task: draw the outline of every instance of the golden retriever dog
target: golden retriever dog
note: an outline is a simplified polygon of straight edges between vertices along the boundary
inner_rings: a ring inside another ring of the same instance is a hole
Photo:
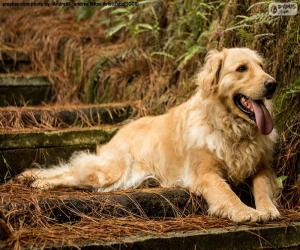
[[[132,122],[120,129],[114,137],[95,154],[84,152],[75,154],[68,163],[48,169],[33,169],[25,171],[21,176],[25,177],[34,176],[32,186],[40,188],[52,188],[59,185],[68,186],[91,186],[101,191],[109,191],[136,187],[147,178],[152,177],[156,178],[163,187],[183,187],[198,195],[202,195],[208,203],[210,214],[231,219],[236,222],[250,221],[251,222],[270,220],[281,216],[274,203],[274,196],[277,189],[275,182],[275,176],[270,166],[271,162],[273,145],[276,139],[276,133],[273,128],[271,100],[277,85],[276,81],[264,71],[262,58],[254,51],[247,48],[232,48],[219,51],[213,50],[208,53],[204,65],[197,78],[198,90],[189,100],[161,115],[144,117]],[[246,206],[231,189],[229,183],[237,184],[245,181],[246,178],[251,180],[256,209]]]

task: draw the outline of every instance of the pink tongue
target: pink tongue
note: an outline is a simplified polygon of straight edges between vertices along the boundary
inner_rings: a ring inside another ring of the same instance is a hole
[[[273,121],[271,115],[265,106],[262,102],[252,101],[251,99],[251,101],[255,115],[256,123],[258,127],[262,134],[266,135],[270,134],[273,129]]]

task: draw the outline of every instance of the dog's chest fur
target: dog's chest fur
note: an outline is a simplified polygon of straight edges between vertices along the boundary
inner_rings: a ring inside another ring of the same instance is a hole
[[[242,182],[248,177],[254,174],[256,171],[258,164],[262,161],[268,162],[272,156],[272,150],[276,135],[276,131],[275,130],[268,136],[260,134],[253,126],[247,123],[242,120],[231,117],[226,114],[219,113],[214,116],[208,115],[203,107],[189,113],[188,118],[186,139],[187,147],[190,148],[204,148],[209,150],[221,164],[223,169],[230,180],[236,183]],[[206,119],[209,117],[214,117],[211,119]]]
[[[223,167],[229,179],[236,183],[242,182],[248,177],[255,173],[260,162],[267,161],[271,158],[272,154],[272,147],[273,143],[267,138],[266,139],[259,135],[253,138],[246,138],[238,140],[231,140],[225,136],[221,140],[219,140],[223,142],[216,146],[214,150],[219,158],[223,163]]]

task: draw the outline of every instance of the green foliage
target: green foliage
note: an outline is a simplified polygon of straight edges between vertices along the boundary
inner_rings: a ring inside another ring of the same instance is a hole
[[[270,16],[268,12],[269,11],[264,10],[264,12],[255,14],[253,15],[247,16],[243,16],[241,15],[237,16],[238,19],[242,19],[236,24],[240,25],[244,25],[263,24],[270,24],[274,22],[275,19],[276,21],[276,17]]]
[[[164,57],[174,61],[179,69],[184,68],[194,56],[201,53],[205,53],[207,42],[208,30],[212,21],[224,6],[225,1],[215,1],[209,2],[202,0],[193,0],[167,1],[168,15],[168,24],[167,28],[163,30],[164,37],[159,37],[160,32],[162,31],[159,25],[159,19],[164,17],[156,11],[161,5],[166,4],[161,1],[155,0],[139,2],[140,7],[113,8],[107,7],[102,8],[102,11],[109,12],[107,18],[102,18],[100,22],[107,24],[107,37],[109,38],[124,32],[135,38],[145,38],[143,39],[155,38],[160,45],[152,48],[151,56],[160,57]]]
[[[153,44],[160,43],[160,46],[153,46],[151,56],[160,57],[164,57],[173,60],[177,65],[178,69],[185,67],[194,56],[205,52],[207,41],[208,31],[213,20],[222,9],[226,2],[219,0],[208,2],[204,0],[183,0],[177,1],[173,0],[166,3],[158,0],[147,0],[140,1],[138,7],[134,6],[122,7],[118,8],[111,6],[106,6],[100,9],[103,13],[97,24],[106,26],[106,35],[108,39],[118,35],[124,33],[135,38],[154,39]],[[78,21],[90,18],[94,15],[96,7],[80,7],[76,12],[76,18]],[[164,18],[158,11],[164,4],[168,5],[168,27],[162,31],[159,23],[159,19]],[[165,36],[160,37],[161,33]]]
[[[179,62],[178,69],[182,69],[187,63],[187,62],[197,54],[200,52],[204,52],[206,48],[198,45],[194,45],[189,48],[188,48],[186,52],[179,56],[177,60],[175,61]]]
[[[276,178],[276,183],[278,187],[282,189],[283,187],[283,183],[287,178],[287,176],[283,176],[285,175],[281,176],[280,176]]]
[[[98,79],[98,75],[100,68],[101,70],[102,65],[106,63],[107,59],[108,58],[100,58],[94,67],[89,78],[89,80],[87,86],[87,100],[86,100],[89,104],[89,102],[93,102],[95,98],[95,88],[97,84]]]
[[[76,20],[79,21],[88,19],[92,17],[95,11],[96,10],[90,7],[80,7],[76,12]]]
[[[94,15],[96,8],[91,6],[82,6],[77,9],[75,13],[76,19],[78,21],[89,19]],[[93,2],[90,0],[84,0],[83,3],[88,3]]]
[[[296,79],[281,90],[276,99],[275,108],[276,106],[276,120],[280,131],[284,131],[285,137],[286,142],[297,135],[297,138],[299,138],[299,122],[296,121],[300,119],[299,113],[300,101],[300,79],[299,77]]]
[[[279,110],[284,110],[288,107],[286,107],[286,103],[294,99],[298,100],[299,104],[300,104],[299,99],[298,99],[300,96],[300,77],[289,84],[286,88],[282,90],[280,95],[277,97],[276,102],[276,106],[277,106]]]
[[[114,9],[106,7],[102,8],[102,11],[111,10],[109,13],[109,27],[107,30],[107,37],[109,38],[117,34],[122,31],[128,32],[131,36],[137,36],[142,33],[149,31],[156,33],[159,31],[159,26],[157,20],[155,16],[155,12],[153,7],[149,7],[154,18],[152,18],[153,23],[146,23],[142,22],[139,13],[148,3],[156,2],[154,1],[143,1],[138,3],[144,7],[140,8],[134,6],[130,6],[125,8],[120,8]],[[103,22],[103,18],[102,20],[99,22]]]
[[[274,24],[281,18],[274,16],[270,16],[268,10],[268,5],[273,1],[261,1],[263,2],[258,2],[250,6],[247,11],[250,15],[237,15],[235,18],[239,20],[232,26],[226,29],[225,32],[231,31],[233,30],[237,30],[237,34],[239,34],[240,38],[247,41],[250,41],[255,38],[267,37],[271,37],[275,35],[274,34],[269,32],[265,33],[259,33],[253,32],[253,28],[255,27],[268,25],[269,26]]]
[[[108,28],[107,35],[109,37],[111,37],[118,32],[124,28],[128,27],[127,26],[126,22],[119,22],[119,23],[109,29]]]
[[[161,52],[163,51],[159,52],[153,52],[152,51],[151,56],[157,56],[158,55],[159,56],[163,56],[171,59],[175,59],[176,58],[172,55],[166,52]]]
[[[182,69],[195,55],[206,51],[207,37],[210,24],[224,5],[224,1],[215,1],[211,2],[191,0],[185,0],[181,1],[172,1],[170,8],[173,9],[172,18],[167,29],[166,39],[164,46],[163,51],[174,56],[178,65],[178,69]]]

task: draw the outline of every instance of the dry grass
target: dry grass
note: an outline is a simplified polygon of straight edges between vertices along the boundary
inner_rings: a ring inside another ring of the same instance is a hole
[[[16,107],[0,108],[0,131],[15,131],[27,129],[27,130],[34,129],[43,129],[48,130],[77,127],[91,127],[103,124],[115,124],[134,117],[145,115],[143,106],[141,102],[125,102],[121,103],[117,103],[97,105],[55,105],[36,107]]]
[[[0,52],[17,51],[27,54],[31,62],[30,68],[25,73],[33,75],[37,73],[48,76],[55,86],[55,93],[52,101],[62,104],[69,103],[101,103],[106,102],[143,100],[149,113],[160,113],[173,106],[183,101],[190,96],[195,87],[189,79],[191,74],[195,73],[196,63],[199,67],[199,62],[195,63],[193,68],[189,70],[189,74],[184,70],[179,72],[174,61],[162,56],[152,56],[151,43],[142,41],[145,37],[141,37],[141,41],[135,38],[121,35],[108,40],[105,36],[105,26],[97,24],[99,20],[107,14],[98,10],[93,17],[84,21],[77,22],[75,18],[75,11],[70,9],[48,8],[33,8],[21,9],[1,8],[0,12],[3,24],[0,30]]]
[[[20,249],[27,246],[41,248],[44,246],[54,245],[59,246],[64,244],[75,245],[79,245],[85,242],[98,242],[123,241],[125,236],[162,235],[168,232],[172,232],[197,230],[204,231],[211,228],[222,228],[236,225],[228,220],[208,216],[204,213],[197,215],[193,214],[185,215],[179,213],[173,218],[168,217],[157,219],[151,219],[141,213],[135,214],[129,211],[122,217],[117,217],[101,214],[101,206],[109,205],[104,202],[106,196],[115,195],[130,195],[131,191],[116,192],[108,194],[102,193],[101,196],[105,198],[100,202],[94,204],[90,213],[80,213],[74,207],[66,206],[62,206],[58,207],[64,211],[68,210],[77,215],[76,220],[72,222],[58,223],[51,216],[51,212],[57,208],[50,202],[48,207],[42,205],[41,201],[58,200],[63,201],[70,197],[77,197],[77,199],[90,202],[99,197],[99,193],[79,190],[65,189],[53,191],[44,191],[28,188],[24,185],[14,184],[5,184],[0,187],[0,191],[2,194],[0,202],[0,208],[6,215],[6,221],[5,225],[9,238],[4,242],[6,246],[16,249]],[[300,220],[300,211],[298,206],[291,210],[281,210],[283,216],[277,222],[287,225]],[[198,205],[202,206],[204,212],[206,209],[205,204],[200,202]],[[154,189],[149,189],[145,192],[158,192]],[[118,205],[110,203],[111,209]],[[195,202],[195,197],[190,198]],[[1,220],[4,221],[3,215]]]
[[[278,153],[278,160],[275,164],[276,169],[278,169],[278,173],[283,176],[288,177],[284,183],[284,189],[282,197],[283,198],[283,202],[286,206],[288,208],[295,206],[295,204],[299,204],[300,198],[300,177],[299,179],[300,166],[300,113],[298,113],[291,120],[286,122],[282,129],[285,131],[281,131],[280,136],[281,145],[280,150]]]
[[[127,47],[126,43],[119,44],[117,43],[112,44],[106,42],[104,31],[101,26],[95,26],[99,18],[98,14],[92,19],[86,21],[76,22],[74,10],[70,10],[59,8],[0,8],[2,23],[0,34],[0,50],[4,52],[11,51],[18,51],[27,54],[31,62],[31,68],[27,69],[32,74],[38,73],[48,76],[55,85],[56,93],[54,97],[54,101],[62,103],[66,103],[70,102],[77,103],[85,99],[80,94],[80,92],[85,92],[85,86],[96,63],[99,57],[108,56],[112,53],[118,51],[122,48]]]

